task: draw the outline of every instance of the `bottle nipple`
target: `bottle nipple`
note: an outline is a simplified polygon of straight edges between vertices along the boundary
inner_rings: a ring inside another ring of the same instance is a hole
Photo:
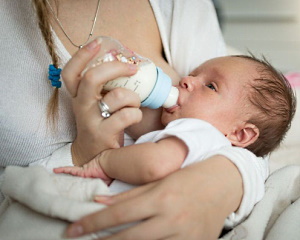
[[[177,103],[178,98],[179,94],[179,92],[178,88],[177,88],[173,86],[172,86],[169,94],[166,100],[162,106],[162,107],[167,108],[169,108],[176,105]]]

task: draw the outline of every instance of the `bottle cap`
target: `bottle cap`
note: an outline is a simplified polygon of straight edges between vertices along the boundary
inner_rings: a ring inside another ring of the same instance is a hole
[[[142,107],[147,107],[153,109],[155,109],[161,107],[165,102],[167,100],[172,87],[172,81],[170,77],[166,74],[158,67],[156,67],[157,71],[157,80],[155,85],[151,93],[150,94],[141,104]],[[176,105],[177,100],[176,98],[175,103]]]

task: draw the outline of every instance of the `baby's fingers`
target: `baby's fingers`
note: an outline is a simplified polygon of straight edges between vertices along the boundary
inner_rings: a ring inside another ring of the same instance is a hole
[[[151,202],[150,196],[145,202],[144,196],[139,196],[137,198],[122,202],[123,203],[113,205],[109,207],[95,213],[89,215],[70,225],[65,234],[69,237],[77,237],[86,234],[96,232],[100,230],[138,221],[149,218],[155,215],[156,209],[153,205],[149,207],[149,202]]]
[[[62,173],[74,175],[79,175],[79,174],[82,170],[82,168],[80,167],[61,167],[53,169],[54,173],[58,173],[56,174]]]

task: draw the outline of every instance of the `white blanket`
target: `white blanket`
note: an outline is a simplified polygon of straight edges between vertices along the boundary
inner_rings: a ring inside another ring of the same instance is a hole
[[[300,164],[283,168],[271,174],[266,183],[266,193],[263,199],[257,204],[248,218],[242,223],[236,227],[221,239],[226,240],[281,240],[285,239],[290,240],[300,240]]]
[[[0,208],[0,239],[7,240],[53,240],[64,239],[63,234],[69,222],[75,221],[88,214],[105,208],[105,205],[99,204],[92,201],[93,196],[100,194],[110,194],[107,186],[101,179],[91,179],[75,177],[67,175],[59,175],[47,172],[45,168],[38,166],[24,168],[15,166],[11,166],[6,168],[4,177],[1,188],[6,197]],[[120,227],[107,230],[97,234],[97,236],[106,236],[127,226],[125,225]],[[93,234],[79,239],[95,239],[96,234]]]
[[[64,239],[63,234],[69,222],[76,220],[85,215],[95,211],[103,209],[106,206],[90,201],[95,194],[109,194],[108,189],[104,183],[98,179],[88,179],[62,175],[49,174],[44,168],[40,167],[20,168],[22,167],[7,167],[4,181],[2,184],[2,190],[7,196],[0,208],[0,239],[11,240],[40,240],[45,239],[49,240]],[[293,240],[300,240],[300,165],[295,165],[280,169],[271,174],[266,183],[266,194],[262,201],[257,204],[251,214],[246,220],[224,236],[219,240],[239,240],[243,239],[248,240],[280,240],[284,239]],[[108,230],[98,234],[98,236],[106,236],[127,226]],[[77,239],[93,239],[96,235],[94,234]]]

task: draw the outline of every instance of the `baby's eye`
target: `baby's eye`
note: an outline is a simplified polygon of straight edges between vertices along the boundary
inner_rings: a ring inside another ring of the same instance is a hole
[[[208,84],[206,86],[214,91],[218,91],[217,90],[214,84],[212,83]]]

